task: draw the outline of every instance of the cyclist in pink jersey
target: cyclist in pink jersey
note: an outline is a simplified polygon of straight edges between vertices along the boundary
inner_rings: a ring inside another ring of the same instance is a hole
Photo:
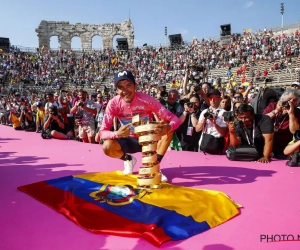
[[[156,133],[160,134],[163,138],[159,141],[157,151],[159,163],[161,161],[171,142],[174,130],[178,128],[180,124],[180,120],[156,100],[147,94],[136,92],[137,86],[134,77],[130,71],[124,71],[115,74],[114,84],[115,84],[118,95],[111,100],[108,103],[100,130],[99,129],[100,138],[104,140],[103,146],[103,150],[105,154],[111,157],[121,159],[124,161],[124,167],[123,174],[132,174],[134,166],[137,163],[135,157],[129,154],[141,152],[142,147],[138,144],[138,140],[133,132],[133,127],[131,124],[133,116],[138,114],[141,119],[148,121],[153,120],[153,113],[164,120],[170,123],[166,124],[160,123],[156,125]],[[121,126],[118,131],[110,132],[114,117],[118,118],[121,124]],[[162,180],[167,181],[166,177],[162,174]]]

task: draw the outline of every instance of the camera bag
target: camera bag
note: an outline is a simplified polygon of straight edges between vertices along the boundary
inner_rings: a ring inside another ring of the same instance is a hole
[[[200,149],[202,152],[216,155],[218,154],[222,154],[222,151],[224,147],[225,142],[224,137],[215,137],[212,135],[205,133],[202,134],[202,139],[200,147]]]
[[[255,127],[255,122],[254,120],[253,127],[253,138],[252,143],[251,143],[245,130],[243,129],[248,141],[248,145],[242,145],[237,147],[229,146],[226,152],[226,156],[229,160],[234,161],[256,161],[260,158],[260,154],[259,153],[255,147],[254,143]]]
[[[224,137],[216,137],[212,135],[205,132],[203,132],[202,137],[201,143],[200,145],[200,149],[202,152],[216,155],[218,154],[221,155],[225,144],[225,140]],[[218,117],[219,111],[220,111],[219,109],[216,113],[216,117]],[[206,125],[204,131],[207,131],[207,127]]]
[[[244,146],[234,147],[230,146],[226,151],[226,155],[229,160],[234,161],[257,161],[260,157],[259,153],[254,146],[246,145]]]

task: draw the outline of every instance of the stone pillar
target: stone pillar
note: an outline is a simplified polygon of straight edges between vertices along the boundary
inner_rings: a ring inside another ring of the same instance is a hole
[[[60,48],[66,50],[70,50],[71,48],[71,40],[69,36],[61,36],[60,39]]]
[[[128,37],[127,39],[128,45],[128,49],[134,49],[134,39],[132,37]]]
[[[111,49],[113,46],[113,37],[109,36],[104,36],[102,37],[103,49]]]
[[[39,41],[39,48],[42,49],[40,48],[44,47],[44,49],[50,49],[50,39],[48,35],[44,34],[38,33]]]
[[[91,51],[92,49],[92,39],[90,35],[85,34],[80,37],[81,39],[82,49],[85,51]]]

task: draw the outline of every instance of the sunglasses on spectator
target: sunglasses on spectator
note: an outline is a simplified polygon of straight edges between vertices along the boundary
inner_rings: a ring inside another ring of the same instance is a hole
[[[102,96],[97,96],[97,98],[102,98]]]
[[[242,99],[242,97],[240,96],[235,96],[232,98],[237,99]]]

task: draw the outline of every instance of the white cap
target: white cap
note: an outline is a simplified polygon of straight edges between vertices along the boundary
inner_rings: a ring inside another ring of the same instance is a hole
[[[291,86],[296,85],[300,87],[300,83],[298,82],[293,82],[291,85]]]

